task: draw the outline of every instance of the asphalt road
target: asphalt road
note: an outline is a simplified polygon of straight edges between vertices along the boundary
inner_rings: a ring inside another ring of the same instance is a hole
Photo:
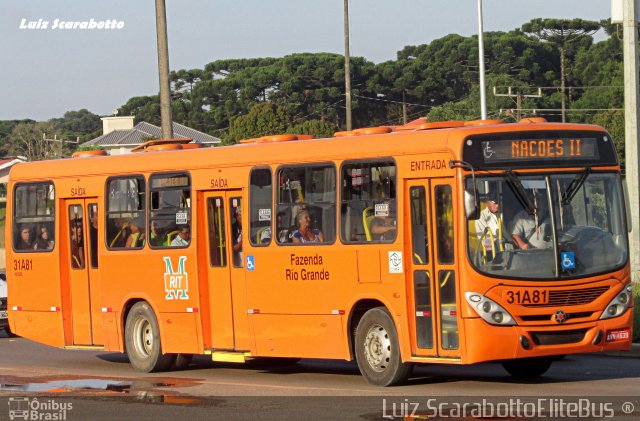
[[[0,337],[0,419],[35,419],[17,417],[28,406],[29,414],[44,419],[215,419],[398,419],[415,409],[415,415],[426,416],[445,415],[431,411],[455,408],[464,403],[497,409],[503,404],[526,412],[520,413],[505,413],[509,418],[526,419],[536,404],[536,417],[545,412],[550,420],[571,415],[560,411],[582,408],[583,414],[598,415],[597,411],[615,410],[615,417],[624,416],[623,405],[631,402],[624,410],[633,409],[633,416],[640,416],[640,358],[597,355],[575,355],[555,362],[546,375],[534,381],[515,381],[497,363],[489,363],[470,366],[434,365],[417,367],[407,385],[390,388],[369,386],[359,374],[355,363],[342,361],[304,360],[292,365],[261,361],[243,365],[213,363],[203,356],[196,357],[191,367],[184,371],[150,374],[134,372],[124,354],[56,349],[19,338]],[[462,417],[471,415],[466,413],[453,413]]]

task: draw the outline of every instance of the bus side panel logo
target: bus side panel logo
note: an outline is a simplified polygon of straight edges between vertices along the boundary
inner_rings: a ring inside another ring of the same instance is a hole
[[[402,256],[402,252],[392,251],[388,251],[388,265],[389,273],[402,273],[403,271]]]
[[[188,293],[188,275],[185,269],[186,256],[180,256],[179,258],[177,270],[173,268],[170,257],[164,257],[163,259],[165,263],[166,269],[164,276],[164,283],[166,295],[165,300],[184,300],[189,299]]]

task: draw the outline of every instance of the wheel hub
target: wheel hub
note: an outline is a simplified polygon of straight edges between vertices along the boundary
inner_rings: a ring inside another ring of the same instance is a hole
[[[135,322],[134,331],[134,343],[136,350],[138,354],[144,357],[148,357],[153,350],[154,344],[153,332],[149,321],[144,318],[140,318]]]
[[[364,346],[364,352],[367,362],[374,371],[381,372],[385,370],[388,366],[391,355],[391,342],[388,334],[384,327],[376,324],[370,327],[366,334]]]

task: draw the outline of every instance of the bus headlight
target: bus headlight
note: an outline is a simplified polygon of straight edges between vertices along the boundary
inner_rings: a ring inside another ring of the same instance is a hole
[[[617,317],[623,314],[629,307],[631,303],[632,299],[632,287],[630,283],[606,306],[605,310],[601,315],[600,319],[605,319]]]
[[[500,305],[494,301],[480,294],[473,292],[466,292],[465,296],[468,303],[476,312],[477,314],[487,322],[493,325],[510,326],[516,325],[516,323],[512,316]]]

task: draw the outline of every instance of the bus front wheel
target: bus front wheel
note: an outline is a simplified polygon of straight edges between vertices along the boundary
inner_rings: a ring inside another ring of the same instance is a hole
[[[553,360],[551,357],[535,357],[533,358],[525,358],[502,361],[503,368],[513,377],[522,379],[525,378],[533,378],[541,376],[549,369],[552,364]]]
[[[146,302],[138,302],[131,309],[126,319],[125,334],[125,339],[127,354],[132,365],[137,371],[147,372],[164,371],[168,369],[175,359],[175,354],[163,354],[161,345],[159,329],[157,319],[150,305]]]
[[[380,386],[390,386],[402,383],[407,379],[412,369],[412,363],[402,363],[398,338],[393,319],[384,307],[377,307],[367,311],[357,325],[355,340],[355,350],[357,363],[360,371],[369,383]]]
[[[5,329],[5,332],[8,337],[16,337],[19,336],[12,332],[9,326],[8,325]]]

